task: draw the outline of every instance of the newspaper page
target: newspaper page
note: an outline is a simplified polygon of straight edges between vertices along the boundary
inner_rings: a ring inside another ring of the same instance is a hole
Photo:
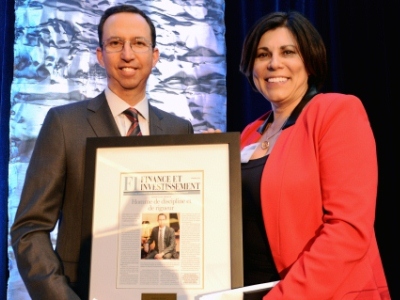
[[[119,218],[117,277],[117,288],[203,288],[203,275],[204,271],[203,264],[203,233],[204,223],[203,200],[204,171],[195,171],[171,172],[144,172],[122,173],[120,179]],[[170,259],[148,259],[148,253],[157,250],[152,239],[152,230],[158,231],[158,218],[160,214],[167,218],[166,226],[173,228],[175,243]],[[152,245],[147,244],[152,241]]]

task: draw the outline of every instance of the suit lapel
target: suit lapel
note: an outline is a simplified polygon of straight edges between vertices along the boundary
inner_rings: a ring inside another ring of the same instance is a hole
[[[88,104],[88,114],[87,118],[89,123],[98,137],[120,136],[120,133],[113,117],[110,109],[107,102],[104,92],[99,95],[91,100]]]
[[[160,111],[156,108],[149,104],[149,125],[150,135],[162,135],[164,131],[162,125],[162,121],[163,117]]]

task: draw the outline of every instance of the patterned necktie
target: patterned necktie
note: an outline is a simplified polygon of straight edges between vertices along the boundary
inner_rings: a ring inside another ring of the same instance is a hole
[[[161,253],[163,251],[164,247],[163,231],[160,227],[159,232],[159,239],[158,243],[159,253]]]
[[[140,130],[139,124],[138,121],[138,112],[137,110],[133,108],[129,108],[123,112],[131,122],[131,125],[127,133],[127,136],[141,136],[142,134]]]

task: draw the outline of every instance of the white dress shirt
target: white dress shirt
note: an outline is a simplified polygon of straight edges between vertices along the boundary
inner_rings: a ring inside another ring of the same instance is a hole
[[[129,104],[123,100],[114,93],[106,86],[105,92],[106,98],[121,135],[122,136],[126,136],[127,133],[131,124],[130,120],[123,113],[126,109],[130,108]],[[148,100],[146,95],[142,100],[133,107],[139,112],[138,117],[139,125],[142,135],[149,135],[149,115]]]

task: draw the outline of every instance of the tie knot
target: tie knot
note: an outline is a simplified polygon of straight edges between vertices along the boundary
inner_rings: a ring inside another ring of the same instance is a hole
[[[139,114],[137,110],[134,108],[129,108],[122,112],[128,117],[128,119],[132,122],[134,121],[132,120],[137,120],[138,118],[138,114]]]

